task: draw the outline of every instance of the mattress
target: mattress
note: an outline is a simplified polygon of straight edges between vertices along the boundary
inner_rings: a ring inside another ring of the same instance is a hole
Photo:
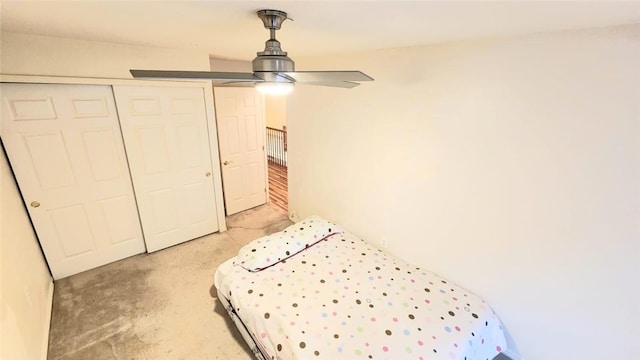
[[[269,359],[492,359],[505,348],[505,338],[500,320],[483,299],[435,274],[391,256],[380,249],[320,218],[314,217],[292,226],[282,232],[255,240],[240,250],[238,256],[225,262],[216,270],[215,283],[220,297],[231,316],[237,316],[238,326],[255,344],[254,351]]]

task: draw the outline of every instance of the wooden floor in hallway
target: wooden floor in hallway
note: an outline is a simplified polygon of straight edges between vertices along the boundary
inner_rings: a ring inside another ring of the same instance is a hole
[[[288,190],[287,171],[287,167],[281,165],[271,161],[268,161],[269,203],[278,209],[284,211],[284,213],[288,213]]]

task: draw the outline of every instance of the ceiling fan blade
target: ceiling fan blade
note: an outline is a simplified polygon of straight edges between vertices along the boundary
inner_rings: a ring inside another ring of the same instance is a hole
[[[162,79],[193,80],[229,81],[238,82],[261,82],[265,80],[257,77],[252,73],[226,72],[194,71],[166,70],[141,70],[133,69],[129,71],[135,79]]]
[[[286,12],[275,10],[264,9],[257,12],[258,17],[262,20],[264,27],[270,31],[270,38],[265,44],[265,50],[257,53],[257,57],[252,60],[253,73],[233,72],[198,71],[164,70],[145,70],[133,69],[129,71],[135,79],[194,80],[208,80],[219,86],[249,86],[265,84],[273,84],[273,87],[290,88],[292,84],[296,83],[323,86],[347,88],[353,88],[363,81],[371,81],[375,79],[360,71],[294,71],[294,63],[280,47],[280,42],[275,39],[276,31],[280,29],[282,22],[289,19]]]
[[[283,73],[292,78],[298,83],[319,82],[329,82],[352,81],[373,81],[374,79],[360,71],[295,71],[293,72],[285,72]]]
[[[229,81],[227,82],[218,82],[214,83],[214,87],[245,87],[243,88],[251,87],[255,87],[255,83],[251,82],[242,81],[240,82],[233,81]]]
[[[299,84],[303,85],[324,86],[330,87],[351,88],[355,87],[361,84],[358,84],[360,83],[345,81],[316,81],[312,82],[302,82]]]

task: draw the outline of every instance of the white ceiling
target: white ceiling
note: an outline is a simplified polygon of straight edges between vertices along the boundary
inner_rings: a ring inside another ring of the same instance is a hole
[[[570,1],[565,2],[521,1],[488,2],[478,1],[449,2],[441,1],[225,1],[11,1],[1,0],[1,27],[4,31],[139,45],[146,45],[208,52],[213,57],[250,60],[261,50],[269,34],[255,14],[256,10],[267,8],[286,11],[295,21],[286,21],[278,35],[284,49],[291,57],[421,45],[477,38],[508,36],[550,31],[640,23],[640,2],[592,2]]]

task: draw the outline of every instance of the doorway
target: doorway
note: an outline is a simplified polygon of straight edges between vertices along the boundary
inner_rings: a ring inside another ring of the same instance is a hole
[[[214,87],[220,154],[226,212],[227,216],[265,203],[288,215],[288,156],[286,117],[286,98],[277,96],[263,96],[253,88],[239,87]]]
[[[280,96],[265,96],[266,144],[268,170],[269,204],[275,208],[288,214],[288,144],[286,118],[286,97]]]

